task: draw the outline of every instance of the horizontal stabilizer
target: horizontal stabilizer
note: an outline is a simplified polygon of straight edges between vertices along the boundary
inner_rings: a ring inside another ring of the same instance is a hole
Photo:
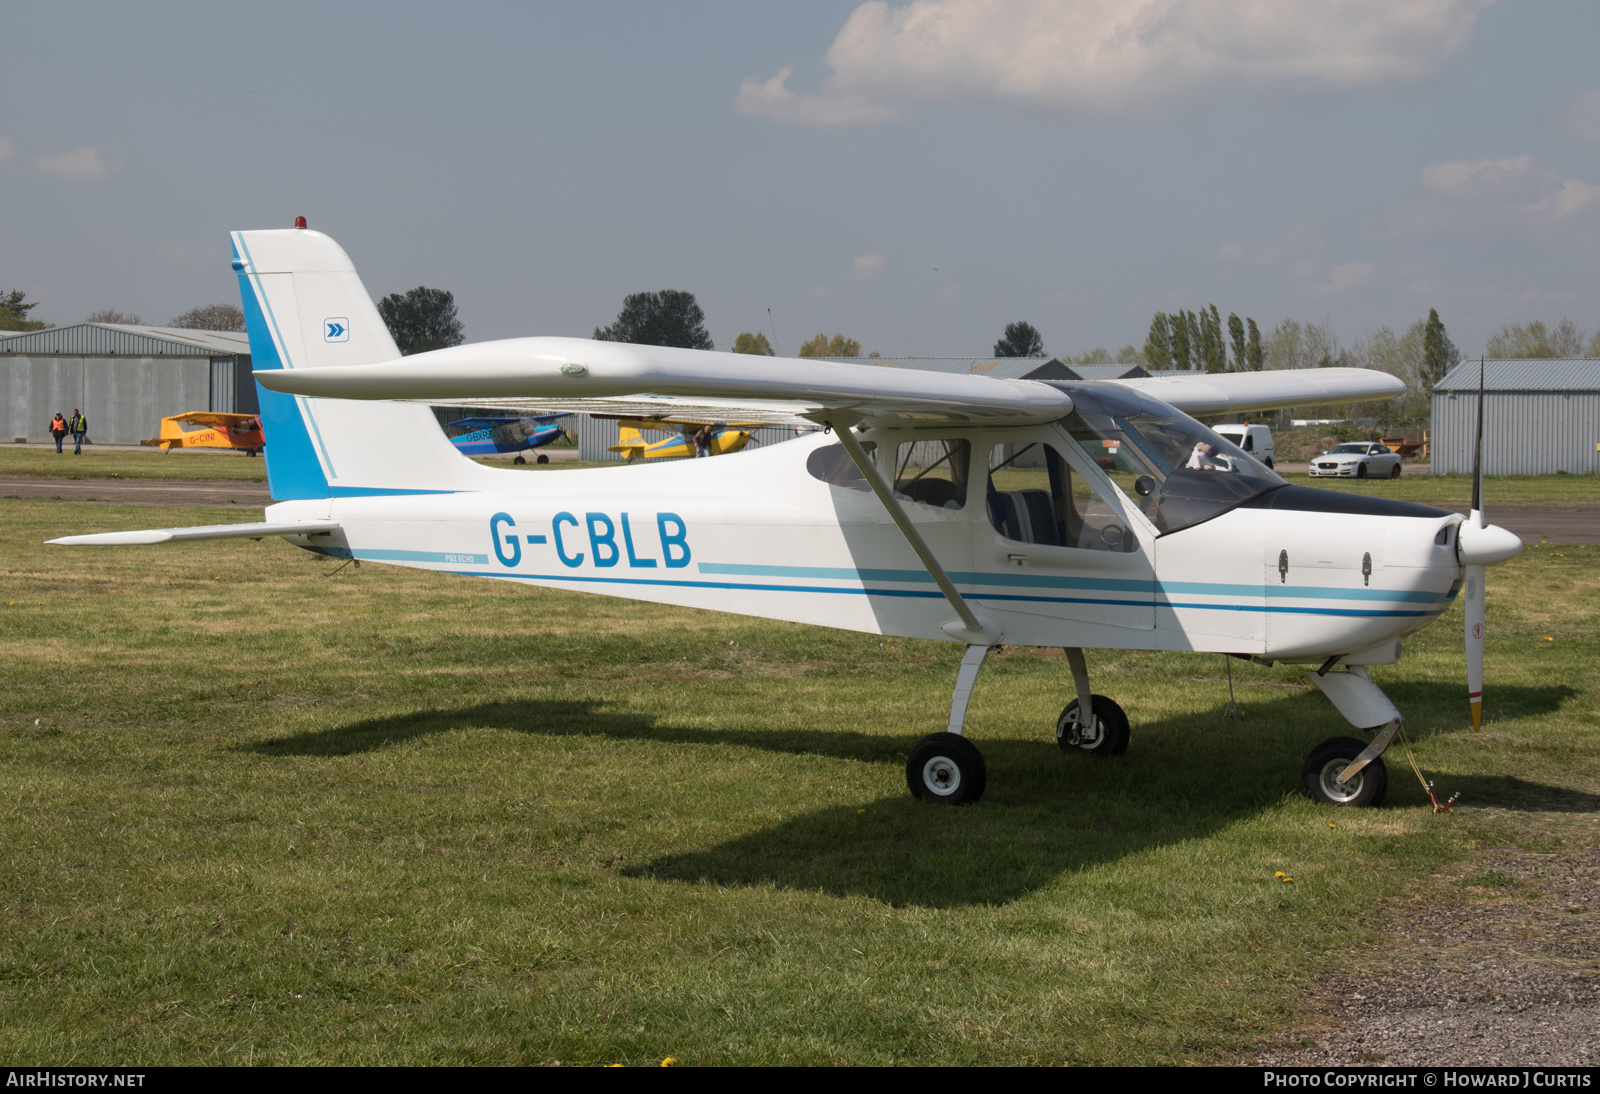
[[[1113,381],[1195,416],[1320,404],[1384,400],[1403,394],[1407,385],[1397,377],[1374,369],[1325,368],[1217,374],[1199,373],[1182,377],[1151,377]]]
[[[76,546],[119,546],[156,544],[181,541],[235,538],[261,538],[274,535],[307,535],[337,531],[341,525],[334,521],[307,521],[303,522],[253,522],[233,524],[156,529],[69,536],[47,541],[48,544]]]

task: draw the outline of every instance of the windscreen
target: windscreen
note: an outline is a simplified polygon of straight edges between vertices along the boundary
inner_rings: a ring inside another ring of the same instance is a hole
[[[1074,412],[1061,423],[1086,454],[1111,476],[1121,490],[1148,516],[1161,533],[1170,533],[1209,519],[1284,484],[1284,480],[1249,454],[1181,411],[1120,385],[1105,383],[1054,383],[1073,398]]]

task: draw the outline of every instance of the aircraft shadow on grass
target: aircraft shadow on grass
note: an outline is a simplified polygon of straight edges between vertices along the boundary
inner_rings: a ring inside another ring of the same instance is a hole
[[[1133,702],[1134,742],[1126,756],[1110,760],[1060,752],[1047,725],[1033,738],[985,737],[981,719],[972,730],[988,761],[989,789],[974,807],[947,809],[918,802],[902,791],[874,800],[826,806],[703,849],[667,855],[623,872],[636,877],[731,886],[769,886],[928,907],[1007,903],[1075,872],[1184,840],[1204,837],[1261,811],[1297,791],[1302,757],[1316,741],[1350,731],[1314,694],[1292,694],[1246,705],[1244,721],[1227,721],[1214,712],[1141,722]],[[252,752],[281,757],[354,755],[457,729],[487,727],[547,736],[584,736],[751,749],[899,766],[918,738],[866,734],[844,730],[779,730],[685,727],[642,714],[608,712],[584,701],[508,701],[380,718],[245,746]],[[1499,774],[1450,778],[1446,791],[1462,790],[1464,803],[1567,812],[1600,812],[1600,798]],[[1506,709],[1529,714],[1554,711],[1575,694],[1569,687],[1503,687],[1496,692]],[[1397,750],[1390,765],[1389,807],[1415,808],[1427,801]],[[1394,688],[1397,697],[1426,709],[1461,703],[1458,685],[1421,683]]]

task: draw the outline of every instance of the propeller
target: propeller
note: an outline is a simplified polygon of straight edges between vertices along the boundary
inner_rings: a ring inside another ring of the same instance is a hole
[[[1514,557],[1521,552],[1523,546],[1519,537],[1503,528],[1486,524],[1482,488],[1482,459],[1484,412],[1484,360],[1480,357],[1480,380],[1478,394],[1472,500],[1468,519],[1459,526],[1457,533],[1457,555],[1465,570],[1465,647],[1472,728],[1477,733],[1481,724],[1486,593],[1485,584],[1487,566]]]

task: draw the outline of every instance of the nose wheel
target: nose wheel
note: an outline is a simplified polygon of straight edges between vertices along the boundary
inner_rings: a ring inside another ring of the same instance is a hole
[[[1368,746],[1356,738],[1340,737],[1330,739],[1317,746],[1309,755],[1302,769],[1302,787],[1307,796],[1320,804],[1349,807],[1376,807],[1382,803],[1387,789],[1387,772],[1381,757],[1374,757],[1359,771],[1341,785],[1337,778]]]
[[[1118,756],[1126,751],[1130,737],[1130,726],[1127,716],[1120,706],[1108,698],[1097,694],[1091,696],[1093,718],[1087,722],[1080,716],[1079,700],[1074,699],[1063,710],[1057,721],[1056,736],[1058,746],[1065,752],[1081,751],[1100,756]]]

